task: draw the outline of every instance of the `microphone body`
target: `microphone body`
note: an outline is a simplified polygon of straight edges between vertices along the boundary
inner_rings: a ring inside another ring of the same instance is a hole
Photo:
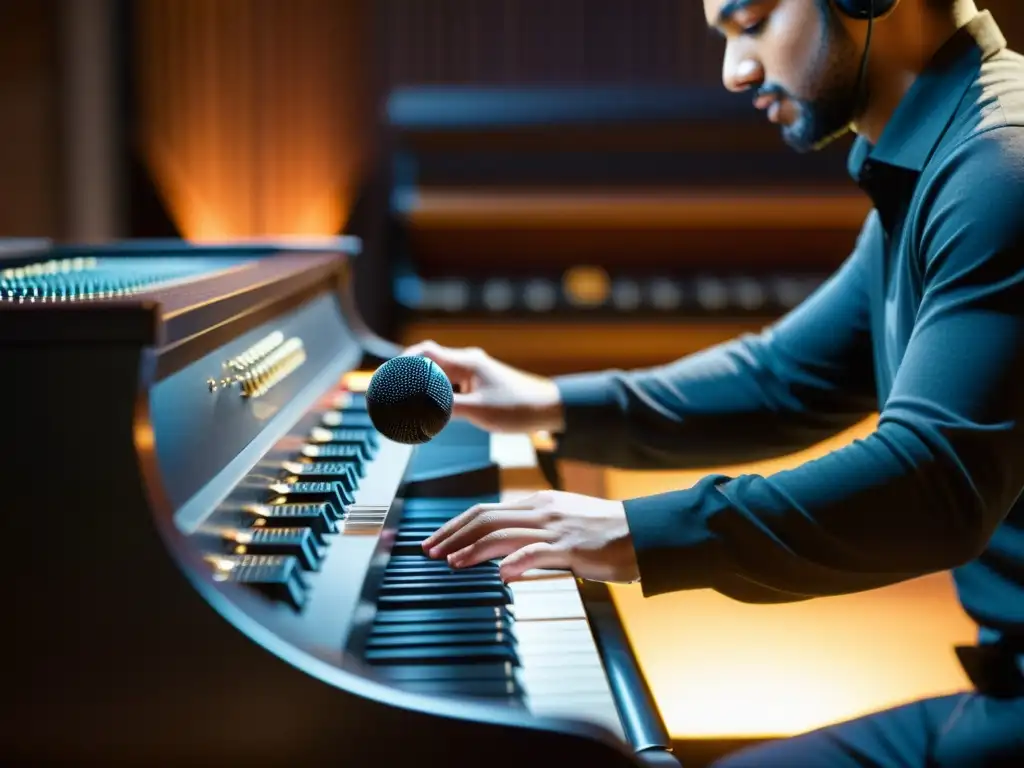
[[[387,361],[373,373],[365,394],[367,413],[376,430],[392,441],[405,444],[423,444],[434,438],[450,421],[454,398],[453,388],[449,379],[434,361],[418,356],[398,356]]]

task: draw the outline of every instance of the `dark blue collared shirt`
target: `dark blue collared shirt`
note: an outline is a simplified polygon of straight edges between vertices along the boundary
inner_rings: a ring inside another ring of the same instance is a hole
[[[1024,58],[1010,51],[991,14],[982,12],[956,34],[916,80],[874,147],[859,138],[850,154],[850,172],[874,203],[854,250],[839,271],[803,304],[759,335],[743,337],[657,369],[576,375],[557,379],[566,408],[566,432],[560,438],[559,455],[612,466],[639,468],[709,467],[777,456],[809,447],[877,412],[880,416],[874,433],[796,468],[771,475],[708,476],[691,488],[624,502],[646,595],[705,587],[748,602],[788,601],[869,589],[952,568],[962,603],[981,627],[1024,638],[1024,504],[1017,503],[1024,485]]]

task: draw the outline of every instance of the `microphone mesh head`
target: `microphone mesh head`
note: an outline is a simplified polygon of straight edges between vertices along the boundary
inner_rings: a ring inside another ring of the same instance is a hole
[[[365,394],[367,413],[375,428],[384,436],[393,441],[406,444],[418,444],[427,442],[437,435],[450,421],[454,397],[451,382],[437,364],[425,357],[399,356],[388,361],[379,367],[372,376]]]

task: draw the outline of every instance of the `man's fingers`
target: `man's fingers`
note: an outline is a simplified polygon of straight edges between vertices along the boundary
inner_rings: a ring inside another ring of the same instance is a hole
[[[457,418],[461,417],[473,421],[475,417],[488,410],[486,406],[486,399],[482,393],[478,392],[471,392],[465,393],[455,392],[453,401],[452,416]]]
[[[467,414],[476,412],[482,406],[486,405],[486,399],[480,392],[456,393],[454,394],[453,409],[453,415]]]
[[[525,511],[533,508],[531,504],[522,502],[510,503],[498,502],[477,504],[442,525],[432,534],[423,541],[422,546],[425,551],[432,556],[441,556],[433,554],[431,550],[474,521],[481,515],[487,513],[505,511]]]
[[[520,549],[539,543],[547,543],[555,539],[556,534],[548,530],[535,528],[504,528],[488,534],[450,555],[448,561],[451,566],[457,568],[471,567],[480,563],[507,556]]]
[[[470,382],[477,373],[483,358],[482,352],[476,348],[454,349],[442,347],[432,341],[425,341],[409,347],[401,353],[406,356],[423,356],[435,362],[453,382]]]
[[[428,553],[432,557],[442,557],[462,549],[487,536],[507,529],[535,529],[543,527],[544,522],[539,513],[529,507],[504,507],[500,509],[485,512],[478,515],[472,520],[431,546]]]
[[[433,547],[473,520],[478,515],[487,510],[501,508],[501,503],[484,503],[475,505],[442,525],[422,543],[423,549],[429,554]]]
[[[508,583],[521,579],[525,572],[535,569],[562,569],[567,570],[571,568],[570,553],[566,549],[557,546],[548,541],[540,541],[525,546],[509,554],[499,565],[499,573],[503,582]]]

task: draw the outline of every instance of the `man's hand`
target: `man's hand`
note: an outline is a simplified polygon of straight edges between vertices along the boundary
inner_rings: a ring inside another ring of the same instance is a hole
[[[476,426],[490,432],[534,432],[539,431],[560,432],[564,426],[559,390],[553,380],[533,375],[514,368],[493,358],[479,348],[446,348],[429,340],[406,348],[404,355],[421,355],[437,363],[457,388],[454,400],[453,415],[464,418]]]
[[[622,502],[563,492],[544,491],[512,502],[476,505],[444,525],[423,543],[424,549],[431,558],[446,558],[452,567],[467,567],[498,558],[504,558],[500,565],[500,576],[506,582],[517,580],[527,571],[533,569],[570,569],[577,577],[596,581],[631,582],[639,578],[638,566]]]

